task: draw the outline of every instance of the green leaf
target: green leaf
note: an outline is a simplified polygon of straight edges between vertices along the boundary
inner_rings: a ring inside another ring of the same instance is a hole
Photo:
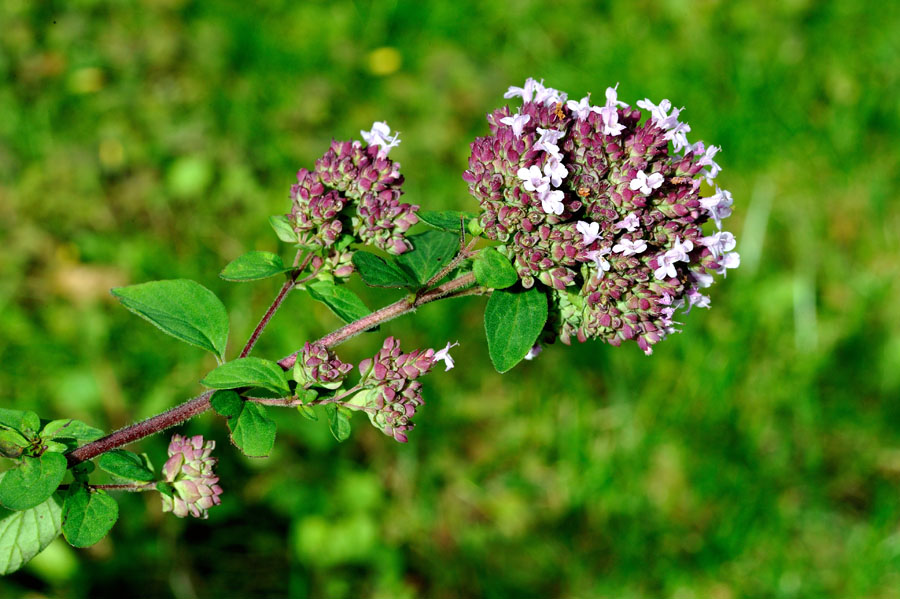
[[[87,443],[98,439],[104,436],[105,432],[100,429],[90,426],[81,421],[70,419],[62,419],[48,422],[40,432],[41,439],[45,441],[53,439],[73,439],[80,443]]]
[[[130,311],[147,320],[168,334],[188,343],[213,352],[220,357],[224,356],[229,330],[229,321],[226,308],[213,292],[192,280],[179,279],[156,281],[112,289],[111,293]]]
[[[61,510],[59,497],[54,495],[38,505],[24,511],[10,511],[0,507],[0,576],[4,576],[18,570],[48,546],[61,533]]]
[[[537,339],[548,317],[548,305],[546,295],[537,289],[533,288],[526,291],[511,292],[498,290],[492,293],[485,310],[485,325],[489,354],[497,371],[501,373],[508,371],[524,358]]]
[[[144,482],[149,482],[155,479],[154,473],[147,468],[141,456],[126,450],[113,450],[101,455],[97,462],[97,466],[108,473],[123,479]]]
[[[44,502],[58,487],[64,478],[67,468],[67,460],[62,454],[48,452],[39,457],[23,457],[17,467],[7,472],[0,482],[0,504],[9,509],[16,510],[26,510]]]
[[[273,448],[276,434],[276,423],[267,417],[266,409],[262,405],[244,400],[232,391],[218,391],[212,396],[211,403],[216,412],[227,418],[227,422],[233,443],[248,457],[267,457]]]
[[[305,405],[301,405],[296,408],[302,415],[309,420],[314,421],[318,421],[318,416],[312,406]]]
[[[344,321],[350,323],[366,316],[371,312],[360,297],[343,286],[338,286],[331,282],[318,280],[306,285],[307,290],[312,298],[323,303],[329,307],[331,311]]]
[[[297,234],[293,229],[286,216],[282,215],[278,215],[269,217],[269,221],[277,236],[280,240],[287,243],[296,244],[298,243],[298,238]]]
[[[309,420],[314,421],[318,421],[318,416],[313,407],[309,405],[299,405],[298,410],[303,416]],[[319,393],[314,389],[307,389],[302,391],[302,393],[298,387],[298,393],[301,397],[302,401],[306,404],[318,398]]]
[[[22,455],[31,442],[15,430],[9,429],[0,429],[0,457],[17,458]]]
[[[27,438],[31,438],[40,429],[40,420],[35,412],[15,410],[0,408],[0,428],[6,427],[17,431]]]
[[[356,251],[352,258],[353,263],[365,283],[370,286],[392,288],[400,288],[416,285],[416,281],[391,259],[386,259],[366,251]]]
[[[221,278],[230,281],[238,282],[259,280],[287,272],[293,269],[285,266],[280,256],[270,252],[260,251],[251,251],[230,262],[220,273]]]
[[[479,284],[489,288],[502,289],[514,285],[519,279],[517,272],[509,260],[494,248],[486,248],[480,251],[473,264],[473,268],[476,280]]]
[[[104,491],[100,490],[91,491],[83,484],[73,483],[70,487],[64,501],[62,513],[62,532],[66,539],[72,546],[81,548],[90,546],[96,543],[106,535],[115,523],[118,517],[118,503]]]
[[[452,233],[459,234],[461,227],[468,223],[475,215],[467,212],[455,211],[423,211],[419,210],[417,215],[421,221],[434,228]]]
[[[324,406],[329,422],[329,427],[333,435],[338,442],[342,442],[349,438],[351,431],[351,426],[349,418],[351,414],[350,410],[342,407],[338,407],[334,404],[325,404]]]
[[[440,231],[428,231],[408,238],[413,243],[414,250],[402,254],[397,258],[399,262],[408,268],[416,277],[419,283],[424,284],[433,276],[452,260],[459,250],[459,236]]]
[[[259,387],[284,396],[291,394],[284,372],[277,363],[264,359],[252,357],[239,358],[221,365],[208,374],[200,383],[206,386],[217,389],[235,389],[249,387]]]

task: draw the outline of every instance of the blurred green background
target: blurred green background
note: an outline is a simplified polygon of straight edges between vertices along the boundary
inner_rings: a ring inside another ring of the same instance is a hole
[[[279,437],[273,458],[251,462],[229,447],[222,422],[206,414],[182,430],[217,438],[225,499],[206,522],[162,516],[157,496],[121,496],[122,516],[110,538],[79,552],[58,541],[21,572],[0,581],[0,596],[103,597],[656,597],[716,599],[747,597],[897,597],[900,593],[900,216],[896,194],[900,151],[900,3],[815,0],[614,2],[319,2],[4,0],[0,4],[0,342],[2,405],[111,428],[153,414],[193,394],[214,361],[205,353],[164,336],[111,301],[107,288],[159,278],[193,278],[216,291],[231,311],[233,353],[277,292],[277,280],[238,285],[218,280],[220,267],[248,249],[290,252],[278,243],[265,218],[288,210],[288,189],[299,166],[310,167],[332,138],[347,139],[383,118],[402,133],[403,144],[392,152],[407,176],[406,197],[428,209],[476,209],[461,178],[471,139],[488,131],[483,115],[501,104],[506,87],[533,75],[577,98],[618,83],[621,100],[672,98],[694,128],[690,138],[722,145],[720,184],[735,196],[735,215],[727,224],[738,237],[743,266],[711,289],[713,309],[689,314],[684,333],[665,340],[648,359],[636,346],[555,346],[503,377],[489,368],[481,321],[484,297],[434,304],[341,347],[342,357],[353,362],[372,354],[386,334],[398,335],[408,349],[459,340],[457,369],[427,377],[425,406],[407,446],[393,442],[356,415],[352,439],[338,446],[323,423],[309,423],[294,412],[278,413]],[[278,358],[339,325],[327,310],[299,293],[290,298],[258,346],[257,355]],[[165,438],[137,445],[163,461]],[[373,307],[396,297],[359,289]]]

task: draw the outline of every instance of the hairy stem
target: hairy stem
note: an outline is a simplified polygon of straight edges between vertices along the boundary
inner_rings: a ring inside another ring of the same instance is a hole
[[[308,254],[301,265],[299,265],[303,250],[297,252],[294,261],[294,268],[282,287],[279,293],[262,318],[246,343],[238,357],[242,358],[246,357],[250,354],[258,339],[291,290],[298,284],[297,279],[300,273],[310,261],[312,254]]]
[[[95,441],[78,448],[67,455],[69,467],[94,458],[104,453],[182,423],[191,418],[206,411],[211,407],[210,399],[215,391],[209,390],[167,411],[145,420],[123,428]],[[404,298],[345,326],[321,338],[317,342],[331,348],[373,327],[415,310],[420,306],[444,298],[473,294],[467,288],[475,283],[474,273],[468,273],[429,290],[412,300]],[[298,351],[282,359],[278,363],[284,371],[293,367],[299,353]]]

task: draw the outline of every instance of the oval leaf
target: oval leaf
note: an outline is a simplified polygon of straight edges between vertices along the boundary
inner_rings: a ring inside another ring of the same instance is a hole
[[[459,250],[459,236],[440,231],[429,231],[421,234],[410,236],[414,249],[400,255],[397,259],[400,263],[408,268],[416,277],[419,283],[423,284],[428,281],[455,257]]]
[[[73,439],[80,443],[86,443],[99,439],[105,435],[104,431],[88,425],[81,421],[70,419],[62,419],[48,422],[41,431],[40,436],[43,441],[47,441],[53,439]]]
[[[331,282],[319,280],[306,285],[307,290],[312,298],[323,303],[331,309],[333,313],[345,322],[350,323],[366,316],[371,312],[360,297],[343,286],[338,286]]]
[[[294,244],[298,243],[298,238],[297,234],[293,229],[286,216],[282,215],[275,216],[271,216],[269,219],[270,224],[275,232],[277,237],[282,241]]]
[[[419,210],[417,215],[421,221],[434,228],[445,231],[458,234],[463,226],[476,216],[468,212],[454,211],[425,211]]]
[[[390,259],[386,259],[371,253],[363,251],[356,251],[352,258],[353,264],[365,283],[370,286],[392,288],[400,288],[416,285],[416,281]]]
[[[208,374],[200,383],[206,386],[217,389],[233,389],[249,387],[259,387],[281,395],[287,395],[291,394],[284,372],[277,363],[259,358],[247,357],[233,360],[218,367]]]
[[[192,280],[179,279],[156,281],[112,289],[111,293],[130,311],[147,320],[165,332],[185,342],[213,352],[222,358],[225,352],[229,329],[228,315],[225,307],[213,292]]]
[[[510,260],[493,248],[486,248],[480,251],[473,264],[473,270],[478,283],[486,287],[497,289],[503,289],[514,285],[518,280],[518,275]]]
[[[241,256],[229,263],[220,274],[221,278],[230,281],[238,282],[259,280],[287,272],[293,269],[286,268],[280,256],[270,252],[260,251],[252,251]]]
[[[148,469],[140,456],[129,451],[123,450],[112,450],[100,456],[97,462],[99,468],[117,477],[129,480],[144,482],[149,482],[155,479],[154,473]]]
[[[39,457],[24,457],[18,466],[14,469],[6,472],[0,483],[0,504],[9,509],[16,510],[25,510],[36,506],[42,503],[50,497],[62,481],[67,469],[67,460],[62,454],[48,452]]]
[[[351,431],[351,426],[349,418],[351,412],[346,408],[340,408],[332,404],[325,404],[325,410],[328,417],[330,431],[338,442],[342,442],[349,438]]]
[[[0,408],[0,428],[9,428],[17,431],[28,438],[32,438],[33,434],[40,428],[40,418],[33,412]]]
[[[512,292],[497,290],[492,293],[485,310],[485,325],[489,354],[497,371],[501,373],[508,371],[524,358],[536,341],[548,317],[548,305],[546,295],[535,288],[525,291]]]
[[[82,484],[72,483],[63,505],[62,524],[62,531],[66,539],[72,546],[81,548],[90,546],[96,543],[106,535],[115,523],[118,517],[118,503],[104,491],[100,490],[92,491]]]
[[[61,533],[61,508],[58,496],[52,496],[40,504],[24,511],[9,511],[0,507],[0,576],[4,576],[19,569],[49,545]]]
[[[267,412],[264,406],[256,403],[245,401],[233,391],[217,391],[211,399],[211,403],[216,412],[227,418],[227,423],[231,436],[232,441],[247,457],[267,457],[273,448],[276,435],[276,423],[267,417]]]

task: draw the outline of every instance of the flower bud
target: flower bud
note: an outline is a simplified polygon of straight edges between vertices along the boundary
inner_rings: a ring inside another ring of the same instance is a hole
[[[172,512],[179,517],[193,516],[204,519],[208,518],[208,509],[220,503],[221,487],[217,484],[219,480],[213,471],[218,460],[210,455],[215,447],[215,441],[205,441],[200,434],[189,438],[177,434],[172,437],[168,451],[169,458],[162,468],[165,483],[169,483],[173,492],[171,496],[161,493],[163,512]]]

